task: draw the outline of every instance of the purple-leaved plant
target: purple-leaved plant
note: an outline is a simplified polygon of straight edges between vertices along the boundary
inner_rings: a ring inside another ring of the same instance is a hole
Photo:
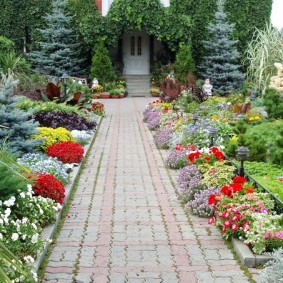
[[[169,152],[169,153],[165,160],[165,165],[170,168],[173,169],[179,169],[184,167],[188,162],[187,157],[187,153],[186,149],[179,150],[173,149]]]
[[[208,200],[210,195],[213,194],[219,193],[219,187],[209,187],[211,188],[206,188],[202,190],[201,190],[194,195],[194,199],[190,200],[186,205],[186,206],[192,213],[201,217],[208,217],[212,216],[213,212],[213,205],[208,205]]]
[[[168,149],[169,147],[170,141],[172,137],[173,131],[171,128],[165,128],[158,130],[154,136],[154,141],[157,147],[161,149]]]

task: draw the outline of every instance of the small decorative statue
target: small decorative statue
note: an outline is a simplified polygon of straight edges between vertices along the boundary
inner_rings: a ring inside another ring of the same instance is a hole
[[[202,86],[202,90],[205,95],[208,96],[212,96],[212,88],[214,87],[210,84],[210,80],[211,79],[207,78],[206,77],[204,85]]]
[[[92,81],[92,89],[94,86],[94,88],[99,85],[99,83],[97,79],[95,77]]]

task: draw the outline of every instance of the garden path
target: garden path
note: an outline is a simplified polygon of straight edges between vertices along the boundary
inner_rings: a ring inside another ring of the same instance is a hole
[[[172,283],[179,282],[186,283],[203,282],[244,283],[249,281],[223,240],[219,231],[213,226],[207,224],[207,220],[186,214],[178,201],[175,190],[175,172],[166,170],[163,162],[164,152],[157,150],[153,142],[152,135],[142,121],[142,111],[151,98],[128,98],[116,100],[104,100],[107,115],[102,122],[85,167],[80,178],[77,190],[68,215],[49,259],[44,282],[65,282],[122,283],[126,282],[131,283]]]

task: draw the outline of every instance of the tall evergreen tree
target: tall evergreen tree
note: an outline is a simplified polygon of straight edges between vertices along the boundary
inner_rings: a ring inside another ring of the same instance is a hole
[[[91,71],[90,75],[92,79],[94,78],[98,79],[99,83],[99,84],[104,85],[109,82],[113,82],[116,78],[116,75],[114,70],[112,64],[109,54],[109,53],[102,40],[99,40],[94,49],[94,55],[92,59],[92,64]]]
[[[203,57],[203,63],[201,66],[201,76],[210,78],[213,86],[214,92],[223,95],[231,93],[241,88],[244,80],[244,74],[239,70],[241,66],[236,63],[239,61],[240,55],[236,48],[237,41],[232,40],[231,36],[233,32],[234,25],[227,22],[227,15],[224,11],[224,4],[222,0],[219,0],[217,12],[215,14],[215,22],[209,24],[208,28],[210,36],[210,40],[206,41],[203,41],[206,51],[206,56]]]
[[[17,97],[13,96],[13,89],[17,82],[10,76],[5,76],[0,83],[0,147],[7,141],[10,147],[13,152],[29,152],[33,150],[43,142],[41,140],[31,139],[31,136],[37,132],[36,128],[39,124],[33,120],[29,120],[30,113],[27,113],[21,110],[17,107]]]
[[[42,36],[42,41],[39,43],[40,49],[31,53],[31,58],[35,65],[37,71],[48,75],[60,77],[65,71],[70,75],[78,75],[80,72],[80,65],[83,61],[78,58],[77,51],[78,45],[75,41],[74,31],[71,28],[71,23],[72,17],[67,15],[66,14],[68,0],[52,0],[52,13],[46,16],[45,19],[47,23],[46,29],[41,29],[40,32]]]

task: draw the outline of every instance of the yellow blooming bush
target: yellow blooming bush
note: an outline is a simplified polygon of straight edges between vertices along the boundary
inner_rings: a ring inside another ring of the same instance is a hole
[[[47,147],[53,144],[64,141],[71,141],[75,142],[75,140],[70,131],[62,127],[57,128],[55,129],[47,127],[37,127],[38,133],[33,136],[33,139],[42,139],[43,137],[44,141],[42,145],[41,144],[41,149],[43,149],[45,151]]]

